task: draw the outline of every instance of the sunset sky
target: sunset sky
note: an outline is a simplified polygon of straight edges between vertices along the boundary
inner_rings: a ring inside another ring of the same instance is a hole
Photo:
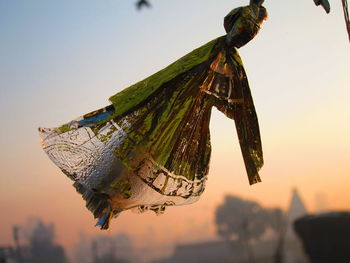
[[[27,216],[37,216],[56,225],[58,242],[70,248],[78,241],[79,232],[94,235],[100,233],[92,216],[66,176],[51,162],[40,147],[37,127],[54,127],[108,104],[108,97],[159,70],[185,54],[213,39],[224,34],[223,17],[232,9],[249,1],[217,0],[150,0],[154,8],[136,12],[133,0],[0,0],[0,84],[1,140],[0,155],[1,169],[0,180],[0,246],[11,243],[11,227],[15,224],[25,224]],[[270,15],[258,37],[239,50],[247,72],[259,119],[265,160],[265,165],[261,171],[262,183],[249,187],[233,123],[217,110],[213,111],[211,122],[212,156],[207,187],[199,202],[189,206],[169,208],[165,215],[157,217],[151,213],[141,215],[125,212],[112,223],[109,234],[127,233],[139,244],[152,237],[154,242],[184,242],[214,237],[215,229],[213,220],[215,207],[222,202],[225,194],[232,194],[257,201],[267,207],[288,208],[292,188],[297,187],[309,212],[317,211],[320,196],[328,208],[333,210],[350,209],[350,47],[345,27],[341,1],[330,0],[332,11],[328,16],[321,7],[315,7],[312,0],[287,1],[267,0],[265,5]]]

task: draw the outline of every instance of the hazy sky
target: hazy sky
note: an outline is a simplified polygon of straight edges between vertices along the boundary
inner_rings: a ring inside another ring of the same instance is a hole
[[[0,160],[1,164],[0,187],[0,245],[10,242],[12,224],[23,224],[27,216],[34,215],[56,224],[59,242],[72,246],[78,239],[78,231],[90,234],[99,233],[91,214],[85,208],[84,202],[71,186],[72,182],[56,168],[40,148],[37,126],[54,127],[108,104],[109,96],[163,68],[178,58],[216,37],[224,34],[223,17],[234,7],[245,5],[249,1],[217,0],[152,0],[153,8],[137,12],[133,0],[0,0],[0,92],[1,135]],[[126,232],[140,241],[151,237],[165,242],[190,240],[196,238],[205,239],[214,233],[213,212],[225,194],[231,193],[255,200],[266,206],[288,207],[292,187],[298,187],[308,209],[315,210],[315,197],[324,196],[330,209],[350,209],[350,138],[350,84],[350,45],[346,34],[341,1],[331,1],[332,9],[329,16],[311,0],[267,0],[265,5],[270,15],[257,38],[239,50],[247,72],[259,118],[265,159],[265,165],[261,172],[263,183],[249,187],[232,120],[217,111],[213,111],[211,123],[212,158],[207,188],[200,201],[187,207],[170,207],[165,215],[158,217],[150,213],[139,215],[126,212],[113,222],[111,233]]]

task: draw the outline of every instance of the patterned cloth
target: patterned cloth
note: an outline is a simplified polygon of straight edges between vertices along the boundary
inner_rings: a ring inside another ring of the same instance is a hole
[[[240,57],[234,45],[228,45],[224,35],[195,50],[159,72],[111,97],[112,105],[88,114],[54,129],[39,128],[43,148],[53,162],[70,178],[74,181],[74,186],[87,202],[87,207],[99,220],[98,225],[107,230],[111,218],[118,215],[122,210],[132,209],[140,211],[152,210],[161,214],[167,206],[189,204],[196,201],[204,190],[208,172],[211,148],[210,143],[209,125],[212,106],[216,107],[230,118],[234,119],[250,184],[261,182],[257,171],[263,166],[263,161],[258,122],[246,75]],[[231,12],[228,16],[255,11],[249,6]],[[251,29],[246,31],[251,35]]]

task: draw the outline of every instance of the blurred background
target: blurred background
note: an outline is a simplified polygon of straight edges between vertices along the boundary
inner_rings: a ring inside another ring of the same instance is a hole
[[[331,0],[331,13],[327,15],[322,8],[315,6],[312,0],[287,1],[269,0],[264,3],[270,15],[258,36],[239,51],[247,72],[259,119],[265,160],[265,165],[261,171],[262,183],[249,186],[233,122],[214,109],[211,122],[212,156],[206,190],[198,202],[189,206],[168,208],[163,216],[157,216],[150,212],[140,215],[127,211],[112,222],[111,230],[103,232],[94,227],[95,221],[69,179],[50,161],[40,147],[37,127],[56,127],[81,115],[107,105],[110,96],[156,72],[187,53],[224,33],[223,18],[233,8],[249,3],[242,0],[150,0],[151,8],[136,9],[135,0],[48,0],[0,0],[0,110],[1,114],[0,155],[0,262],[80,262],[85,263],[112,262],[272,262],[281,258],[286,262],[305,262],[306,258],[291,225],[295,219],[306,214],[350,209],[349,173],[350,151],[350,88],[350,51],[341,1]]]

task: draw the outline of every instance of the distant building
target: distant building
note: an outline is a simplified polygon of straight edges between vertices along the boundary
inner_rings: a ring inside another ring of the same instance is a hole
[[[93,240],[91,245],[92,253],[92,263],[127,263],[131,262],[130,257],[133,257],[133,252],[130,238],[124,234],[120,234],[115,236],[103,236],[97,237]]]
[[[25,227],[21,226],[13,226],[13,235],[14,247],[0,247],[0,263],[68,263],[63,247],[54,243],[54,226],[51,224],[45,224],[39,219],[34,219],[30,222],[34,224]],[[26,239],[25,245],[21,244],[20,235],[26,236]],[[25,231],[26,235],[23,234]]]
[[[186,263],[206,263],[213,262],[217,260],[216,262],[227,262],[228,260],[232,260],[233,256],[232,251],[228,243],[223,241],[215,241],[211,242],[206,242],[189,244],[185,244],[177,245],[174,252],[172,257],[160,260],[155,261],[152,263],[179,263],[177,262]]]
[[[305,250],[306,250],[310,260],[310,262],[317,263],[327,263],[332,262],[341,263],[350,262],[350,211],[344,211],[334,212],[336,211],[320,214],[308,215],[297,220],[294,224],[295,229],[298,234],[298,236],[302,238]]]
[[[64,250],[61,246],[49,244],[47,245],[40,244],[35,246],[21,246],[20,249],[11,247],[0,247],[0,263],[66,263],[68,262],[65,256]]]
[[[293,228],[293,224],[295,220],[308,214],[307,210],[297,189],[296,188],[292,190],[292,196],[289,208],[286,215],[287,225],[286,233],[284,238],[283,259],[283,263],[305,263],[309,262],[303,250],[302,243],[300,239],[297,236]]]
[[[241,244],[237,242],[235,243],[230,243],[223,241],[211,241],[209,242],[205,242],[189,244],[183,244],[176,246],[175,250],[172,256],[169,258],[153,261],[152,263],[226,263],[247,263],[247,255],[245,247]],[[254,263],[269,263],[273,262],[273,258],[276,247],[276,240],[271,240],[269,241],[265,241],[257,242],[253,247],[255,258]]]
[[[282,241],[273,236],[269,239],[256,242],[252,245],[255,259],[254,263],[270,263],[274,262],[285,263],[307,263],[308,261],[302,248],[301,242],[295,234],[292,225],[295,220],[307,214],[307,210],[297,190],[293,188],[291,201],[286,216],[286,222],[284,231],[281,232]],[[213,241],[209,242],[205,242],[188,244],[181,244],[177,245],[172,256],[164,259],[153,261],[153,263],[238,263],[248,263],[246,248],[243,244],[221,241]],[[282,242],[282,256],[279,260],[276,260],[276,254],[279,241]]]
[[[10,263],[14,261],[13,259],[15,254],[15,252],[13,248],[9,246],[5,247],[0,247],[0,263]]]

